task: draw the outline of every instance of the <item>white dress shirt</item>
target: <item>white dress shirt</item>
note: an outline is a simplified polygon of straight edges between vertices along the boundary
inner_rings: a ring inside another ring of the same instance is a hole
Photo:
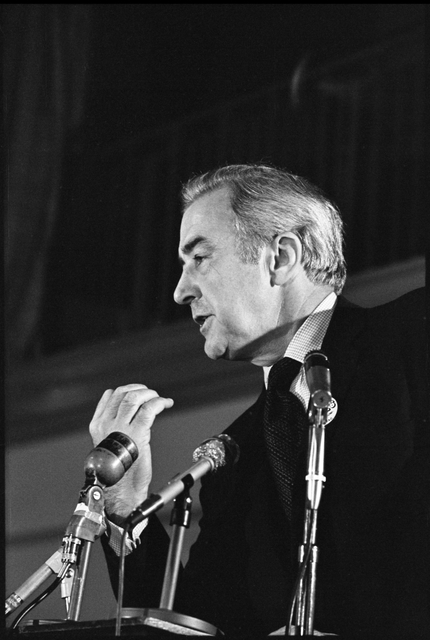
[[[291,384],[290,391],[296,395],[303,404],[307,411],[310,395],[307,383],[303,363],[306,355],[311,351],[320,349],[329,325],[337,300],[337,295],[332,291],[316,308],[300,327],[287,347],[284,357],[289,357],[302,363],[302,366],[298,374]],[[264,378],[266,389],[269,374],[271,367],[264,367]]]

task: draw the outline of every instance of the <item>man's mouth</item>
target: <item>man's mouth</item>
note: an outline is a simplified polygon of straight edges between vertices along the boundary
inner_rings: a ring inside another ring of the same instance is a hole
[[[200,326],[201,330],[204,326],[206,322],[206,320],[213,314],[203,315],[199,315],[201,314],[193,316],[193,320]]]

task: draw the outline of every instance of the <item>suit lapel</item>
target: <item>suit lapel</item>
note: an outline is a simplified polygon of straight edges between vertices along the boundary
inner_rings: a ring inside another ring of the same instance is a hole
[[[357,368],[361,345],[367,322],[367,309],[355,306],[340,295],[328,329],[322,344],[322,350],[327,356],[330,362],[332,383],[332,394],[338,405],[338,410],[341,411],[344,399],[353,381]],[[335,431],[336,420],[327,426],[327,438],[330,440]]]

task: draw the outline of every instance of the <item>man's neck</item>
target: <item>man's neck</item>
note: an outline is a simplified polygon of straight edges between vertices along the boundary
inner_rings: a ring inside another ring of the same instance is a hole
[[[300,328],[306,320],[323,302],[333,292],[332,288],[319,286],[313,288],[310,295],[303,295],[299,296],[292,302],[287,300],[279,312],[277,327],[272,331],[270,335],[265,336],[264,347],[261,351],[251,362],[257,366],[269,366],[273,364],[283,357],[289,345]]]

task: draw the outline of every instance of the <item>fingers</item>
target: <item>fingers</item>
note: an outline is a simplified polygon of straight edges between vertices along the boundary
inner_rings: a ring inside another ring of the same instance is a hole
[[[144,404],[140,405],[137,411],[134,415],[130,422],[144,421],[148,421],[148,420],[152,423],[156,416],[160,414],[163,410],[168,409],[172,407],[174,403],[173,399],[161,397],[157,396],[145,402]]]
[[[111,399],[111,413],[115,413],[114,418],[116,414],[116,410],[119,405],[124,394],[131,390],[138,389],[147,389],[146,385],[139,384],[135,383],[118,387],[115,391],[111,389],[106,390],[103,394],[96,408],[93,418],[93,420],[97,419],[103,413],[108,403]]]
[[[113,389],[107,389],[103,394],[96,408],[93,418],[93,420],[98,418],[100,416],[104,409],[109,399],[113,393]]]
[[[151,406],[148,403],[155,399],[159,398],[158,394],[155,390],[144,388],[146,389],[141,389],[131,390],[122,395],[122,398],[118,405],[114,405],[113,410],[116,408],[116,417],[122,422],[131,423],[137,413],[141,411],[141,415],[145,414],[148,418],[153,412],[149,410]]]
[[[125,425],[133,423],[133,426],[142,425],[151,426],[155,417],[165,409],[173,407],[173,400],[169,398],[161,398],[155,390],[149,389],[146,385],[138,384],[130,384],[116,388],[115,390],[110,389],[106,390],[100,399],[93,417],[91,425],[97,429],[97,425],[103,424],[107,426],[108,422],[112,428],[114,423]]]
[[[133,403],[133,393],[136,392],[148,390],[147,385],[137,384],[126,385],[121,386],[114,390],[107,390],[103,395],[99,404],[101,404],[100,411],[98,406],[94,418],[98,417],[102,414],[104,414],[104,418],[111,419],[115,419],[121,404],[125,399],[127,404],[128,402]]]

